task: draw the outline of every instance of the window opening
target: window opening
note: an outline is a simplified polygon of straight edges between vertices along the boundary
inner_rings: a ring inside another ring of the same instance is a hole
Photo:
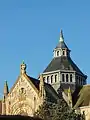
[[[63,51],[63,55],[65,55],[65,51]]]
[[[68,82],[68,74],[66,74],[66,82]]]
[[[62,82],[65,82],[64,75],[63,73],[62,76]]]
[[[57,51],[57,56],[59,56],[59,51]]]
[[[53,81],[53,74],[51,77],[51,84]]]
[[[72,82],[72,74],[70,74],[70,82]]]
[[[55,82],[57,82],[57,75],[55,75]]]
[[[47,83],[49,83],[49,76],[47,76]]]

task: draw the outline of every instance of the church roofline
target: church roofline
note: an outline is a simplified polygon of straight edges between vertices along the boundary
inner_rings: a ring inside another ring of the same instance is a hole
[[[41,73],[44,75],[45,74],[55,73],[60,72],[67,72],[65,73],[69,72],[72,73],[70,72],[76,73],[76,71],[70,70],[54,70],[56,71],[45,72]]]
[[[45,72],[41,73],[44,75],[45,74],[56,73],[61,71],[59,70],[54,70],[56,71]]]
[[[60,72],[72,73],[72,72],[85,77],[87,78],[87,75],[83,74],[85,75],[83,75],[76,71],[72,70],[58,70],[54,71],[46,72],[41,73],[44,75],[48,74],[46,75],[50,74]]]
[[[38,90],[30,79],[26,73],[21,74],[27,79],[28,79],[28,82],[32,84],[32,87],[34,87],[36,92],[39,93],[39,91]],[[19,75],[16,81],[12,87],[11,88],[8,94],[9,95],[13,90],[18,81],[21,76],[22,75]],[[31,76],[31,78],[32,78],[32,77]],[[34,78],[33,77],[33,79],[34,79]]]
[[[89,90],[90,92],[90,84],[86,85],[82,85],[84,86],[80,87],[78,92],[76,96],[75,95],[76,102],[74,106],[75,109],[80,108],[82,108],[89,105],[90,94]],[[77,91],[76,90],[76,92],[77,92]]]
[[[87,77],[79,68],[72,60],[71,57],[63,56],[58,56],[60,57],[56,57],[51,60],[49,64],[43,72],[43,73],[47,74],[45,73],[50,73],[55,72],[59,70],[59,71],[63,71],[70,72],[68,71],[73,72],[74,72],[80,75],[85,77],[86,79]],[[64,67],[64,68],[63,69],[63,67]],[[68,69],[68,67],[69,67],[69,68]]]

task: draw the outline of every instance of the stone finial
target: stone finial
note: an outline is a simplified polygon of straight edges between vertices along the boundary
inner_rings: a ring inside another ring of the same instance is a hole
[[[63,42],[64,41],[63,32],[61,28],[60,35],[60,40],[58,41]]]
[[[24,60],[20,66],[20,72],[21,74],[26,73],[26,64],[24,62]]]

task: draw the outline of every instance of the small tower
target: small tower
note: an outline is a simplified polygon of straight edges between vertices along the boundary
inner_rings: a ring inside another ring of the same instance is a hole
[[[6,98],[9,92],[7,81],[5,81],[4,88],[4,94],[2,104],[2,115],[5,115],[6,113],[6,105],[5,101],[6,103]]]
[[[68,93],[68,104],[72,109],[72,96],[70,87],[69,86]]]
[[[26,73],[26,64],[24,62],[24,60],[20,66],[20,72],[21,74]]]
[[[55,49],[54,50],[54,58],[64,56],[70,56],[70,51],[66,44],[65,45],[64,39],[63,32],[61,28],[60,35],[59,42]]]
[[[61,29],[60,34],[60,36],[58,42],[58,43],[54,49],[53,54],[54,52],[54,57],[52,59],[49,63],[48,65],[43,72],[43,78],[44,78],[46,83],[51,84],[51,85],[56,91],[57,93],[59,89],[61,84],[62,84],[62,87],[63,91],[67,89],[67,91],[70,85],[70,89],[73,91],[75,91],[76,87],[79,86],[86,84],[86,81],[87,77],[79,68],[74,62],[71,58],[70,54],[71,50],[70,50],[65,42],[64,37],[63,31]]]
[[[8,87],[7,81],[5,81],[4,88],[4,96],[6,97],[9,92]]]

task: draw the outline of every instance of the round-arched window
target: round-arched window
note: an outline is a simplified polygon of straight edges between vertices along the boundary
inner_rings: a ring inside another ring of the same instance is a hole
[[[63,73],[62,76],[62,82],[65,82],[64,75]]]
[[[57,56],[59,56],[59,51],[57,51]]]
[[[47,83],[49,83],[49,76],[47,76]]]
[[[68,82],[68,74],[66,74],[66,82]]]
[[[51,77],[51,83],[53,83],[53,74]]]
[[[57,73],[55,76],[55,82],[57,82]]]
[[[63,51],[63,55],[65,55],[65,51]]]
[[[72,74],[70,74],[70,82],[72,82]]]

